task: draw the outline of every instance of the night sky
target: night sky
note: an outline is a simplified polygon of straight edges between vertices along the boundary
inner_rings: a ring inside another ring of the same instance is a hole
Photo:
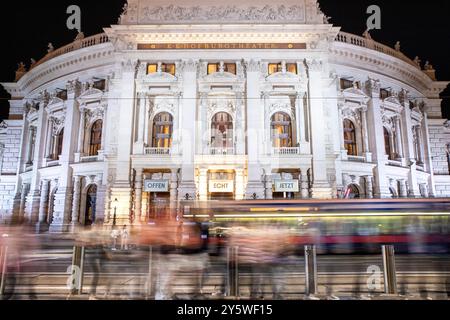
[[[418,55],[423,63],[428,59],[437,70],[438,80],[450,80],[450,26],[448,14],[450,13],[450,1],[446,0],[411,1],[397,0],[382,1],[378,0],[319,0],[324,13],[331,18],[330,22],[341,27],[343,31],[361,35],[366,28],[367,15],[366,10],[369,5],[376,4],[382,8],[382,29],[371,32],[373,38],[377,41],[393,47],[397,40],[401,41],[402,51],[408,56],[413,58]],[[82,11],[82,31],[88,36],[102,32],[102,28],[116,23],[126,0],[53,0],[23,1],[3,1],[0,8],[0,25],[2,46],[0,69],[0,82],[10,82],[14,80],[14,73],[17,68],[17,63],[22,61],[29,67],[31,57],[37,61],[45,55],[48,43],[52,42],[56,49],[73,41],[77,32],[66,29],[66,21],[68,17],[66,10],[69,5],[75,4],[79,5]],[[8,95],[0,88],[0,120],[6,118],[8,113]],[[445,99],[443,110],[446,118],[450,118],[450,101]],[[450,97],[450,87],[444,93],[444,97]]]

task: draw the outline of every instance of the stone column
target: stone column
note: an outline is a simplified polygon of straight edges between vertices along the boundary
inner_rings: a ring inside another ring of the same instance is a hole
[[[262,168],[258,157],[264,152],[265,148],[263,145],[265,141],[263,134],[266,119],[264,117],[264,111],[261,105],[261,91],[259,85],[261,69],[260,61],[250,60],[245,62],[246,66],[247,86],[247,94],[246,99],[247,107],[246,111],[247,127],[247,137],[246,141],[248,156],[248,179],[246,191],[246,198],[251,199],[254,193],[260,199],[264,198],[265,194],[265,187],[261,178],[262,174]]]
[[[134,205],[135,209],[134,215],[135,214],[134,222],[137,223],[141,221],[142,217],[142,205],[143,183],[143,169],[141,168],[135,168],[136,172],[134,190],[135,188],[135,196],[134,201],[135,201]]]
[[[417,143],[417,149],[418,153],[417,158],[419,166],[424,164],[424,156],[423,139],[421,131],[421,127],[420,125],[415,127],[416,131]]]
[[[197,131],[196,125],[197,97],[197,68],[198,62],[193,60],[188,60],[182,62],[183,82],[183,93],[182,106],[180,109],[180,115],[182,123],[181,142],[182,156],[181,179],[178,191],[178,197],[182,199],[187,193],[190,197],[195,198],[196,193],[194,160],[195,156],[195,151]]]
[[[307,170],[302,170],[301,173],[301,195],[302,199],[309,199],[309,181],[308,179]]]
[[[243,200],[245,196],[244,179],[244,170],[242,169],[236,169],[235,172],[235,200]]]
[[[130,179],[131,173],[131,159],[130,154],[132,153],[133,143],[132,139],[135,126],[133,112],[136,108],[136,100],[129,97],[135,97],[135,69],[137,61],[129,59],[117,67],[122,70],[117,70],[117,76],[111,84],[111,90],[115,96],[119,97],[118,102],[109,104],[114,108],[109,112],[117,112],[119,118],[118,129],[116,133],[119,142],[117,146],[117,162],[121,165],[117,166],[115,180],[111,188],[111,196],[109,200],[111,203],[111,208],[114,208],[114,199],[118,200],[116,207],[116,226],[129,224],[132,202],[131,198],[132,192],[132,187]]]
[[[308,60],[309,83],[311,116],[311,137],[313,160],[312,158],[313,174],[312,196],[316,199],[330,199],[333,197],[332,193],[332,189],[327,176],[327,163],[325,137],[325,121],[323,89],[324,85],[322,80],[323,62],[316,60]]]
[[[297,133],[297,142],[300,143],[306,143],[306,139],[305,120],[305,115],[304,108],[303,97],[301,93],[297,93],[296,98],[296,111]]]
[[[240,155],[244,155],[245,153],[245,124],[243,120],[244,116],[243,103],[243,93],[239,92],[236,95],[236,127],[234,135],[236,137],[235,139],[236,143],[235,150],[235,154]],[[244,196],[245,198],[245,193]]]
[[[102,126],[101,149],[103,151],[104,151],[106,147],[106,130],[108,122],[107,121],[107,107],[106,104],[103,108]]]
[[[371,138],[369,142],[370,151],[372,151],[373,161],[376,165],[374,169],[374,179],[376,183],[374,190],[374,198],[389,198],[390,196],[389,185],[386,176],[385,164],[386,160],[384,140],[383,125],[381,113],[380,85],[378,80],[369,79],[366,84],[368,93],[371,98],[368,104],[367,121],[368,119],[368,134]]]
[[[401,129],[400,122],[400,116],[396,116],[395,119],[395,124],[396,142],[397,156],[398,160],[403,160],[404,156],[403,151],[403,142]]]
[[[53,143],[52,139],[53,135],[52,136],[53,128],[53,121],[49,120],[48,123],[47,135],[46,140],[46,145],[45,158],[47,159],[51,159],[52,153],[52,143]]]
[[[406,162],[409,166],[408,183],[410,191],[410,197],[420,197],[420,191],[417,182],[417,174],[416,170],[417,166],[415,156],[415,151],[413,129],[411,115],[411,111],[409,107],[408,103],[404,103],[403,107],[404,106],[401,118],[402,123],[401,128],[403,130],[404,144]]]
[[[265,174],[265,198],[266,200],[270,200],[273,199],[273,184],[272,175],[270,174]],[[268,170],[269,172],[271,171],[269,170]]]
[[[80,121],[80,117],[78,101],[77,99],[81,93],[81,87],[78,81],[67,83],[67,92],[68,96],[66,114],[65,113],[63,143],[60,159],[60,174],[58,178],[58,189],[55,198],[54,214],[52,223],[50,227],[50,232],[65,232],[70,230],[70,222],[72,213],[73,185],[73,170],[71,165],[74,161],[77,148],[77,128],[81,128]]]
[[[79,224],[80,205],[81,199],[81,176],[74,176],[74,184],[73,197],[72,206],[71,225],[74,226],[78,224]]]
[[[366,161],[367,162],[372,162],[372,155],[370,151],[369,144],[368,131],[367,112],[367,107],[363,107],[361,111],[362,125],[363,145]]]
[[[207,173],[208,175],[208,170],[203,168],[199,170],[199,191],[200,201],[206,201],[208,197],[208,178]]]
[[[43,224],[46,222],[46,216],[48,211],[49,195],[49,188],[50,188],[48,180],[42,180],[41,195],[39,208],[38,225]]]
[[[373,177],[369,175],[370,176],[365,176],[366,188],[365,192],[368,199],[372,199],[373,197],[373,183],[372,181]]]
[[[345,147],[344,135],[343,112],[344,105],[341,103],[339,103],[338,106],[338,111],[339,119],[338,117],[339,129],[339,135],[340,147],[341,155],[343,160],[347,160],[348,158],[347,151]]]
[[[177,209],[178,189],[178,169],[173,169],[171,170],[170,187],[170,207],[173,214],[176,209]]]
[[[138,93],[138,99],[139,103],[137,105],[138,110],[137,112],[138,116],[138,120],[136,124],[138,128],[137,133],[137,138],[136,140],[134,153],[137,154],[143,154],[144,152],[144,145],[145,121],[146,101],[146,97],[145,93]]]
[[[399,196],[402,198],[406,198],[408,195],[407,187],[406,185],[406,181],[404,179],[400,179],[402,180],[399,180]]]
[[[85,115],[86,111],[85,108],[81,107],[80,108],[80,122],[78,134],[78,140],[77,153],[79,153],[81,157],[82,156],[84,144],[85,128]]]
[[[30,185],[28,184],[22,184],[21,190],[20,201],[19,211],[17,217],[18,221],[21,221],[23,218],[25,214],[26,204],[26,200],[30,189]]]

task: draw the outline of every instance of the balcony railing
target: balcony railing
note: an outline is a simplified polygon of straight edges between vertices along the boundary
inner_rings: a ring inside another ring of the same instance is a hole
[[[344,32],[339,32],[336,38],[336,41],[350,44],[366,48],[380,52],[397,58],[417,68],[420,68],[416,63],[400,51],[398,51],[390,47],[377,42],[371,39],[367,39],[364,37],[359,36]]]
[[[84,48],[104,43],[109,42],[108,36],[104,33],[103,33],[77,40],[67,45],[50,52],[30,68],[32,69],[43,63],[56,57],[64,54]]]
[[[388,165],[398,167],[402,167],[402,163],[401,161],[393,160],[388,160]]]
[[[171,153],[171,149],[169,148],[157,148],[151,147],[153,148],[145,148],[145,154],[148,155],[170,155]]]
[[[365,162],[366,158],[363,156],[350,156],[349,154],[348,159],[349,161],[360,162]]]
[[[300,148],[298,147],[283,147],[279,148],[272,148],[272,154],[277,155],[299,155],[300,153]]]
[[[88,162],[96,162],[98,159],[98,155],[94,155],[96,156],[87,156],[81,157],[80,161],[85,163]]]
[[[234,155],[235,153],[235,149],[233,148],[210,148],[209,150],[209,154],[212,155]]]

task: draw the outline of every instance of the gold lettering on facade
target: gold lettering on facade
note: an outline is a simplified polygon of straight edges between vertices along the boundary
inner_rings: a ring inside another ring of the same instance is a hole
[[[185,49],[194,50],[223,49],[227,50],[240,49],[301,49],[306,49],[306,43],[183,43],[153,43],[151,44],[138,44],[138,50],[187,50]]]

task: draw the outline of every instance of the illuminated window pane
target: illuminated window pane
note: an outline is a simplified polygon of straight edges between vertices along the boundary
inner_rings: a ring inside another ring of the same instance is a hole
[[[287,71],[292,73],[297,74],[297,64],[291,63],[287,64],[286,67]]]
[[[273,74],[280,71],[279,68],[280,64],[272,63],[268,65],[268,71],[269,75]]]
[[[158,72],[157,71],[157,64],[149,64],[147,69],[147,73],[149,74]]]
[[[174,76],[175,74],[175,64],[163,64],[162,67],[162,71],[170,74]]]
[[[218,72],[218,64],[208,64],[208,74],[212,74],[213,73]]]
[[[236,75],[236,64],[232,63],[229,63],[225,64],[225,71]]]
[[[344,121],[344,137],[345,149],[347,150],[347,154],[353,156],[357,156],[357,149],[356,136],[356,132],[355,127],[352,121],[351,121],[347,119],[345,120]]]

